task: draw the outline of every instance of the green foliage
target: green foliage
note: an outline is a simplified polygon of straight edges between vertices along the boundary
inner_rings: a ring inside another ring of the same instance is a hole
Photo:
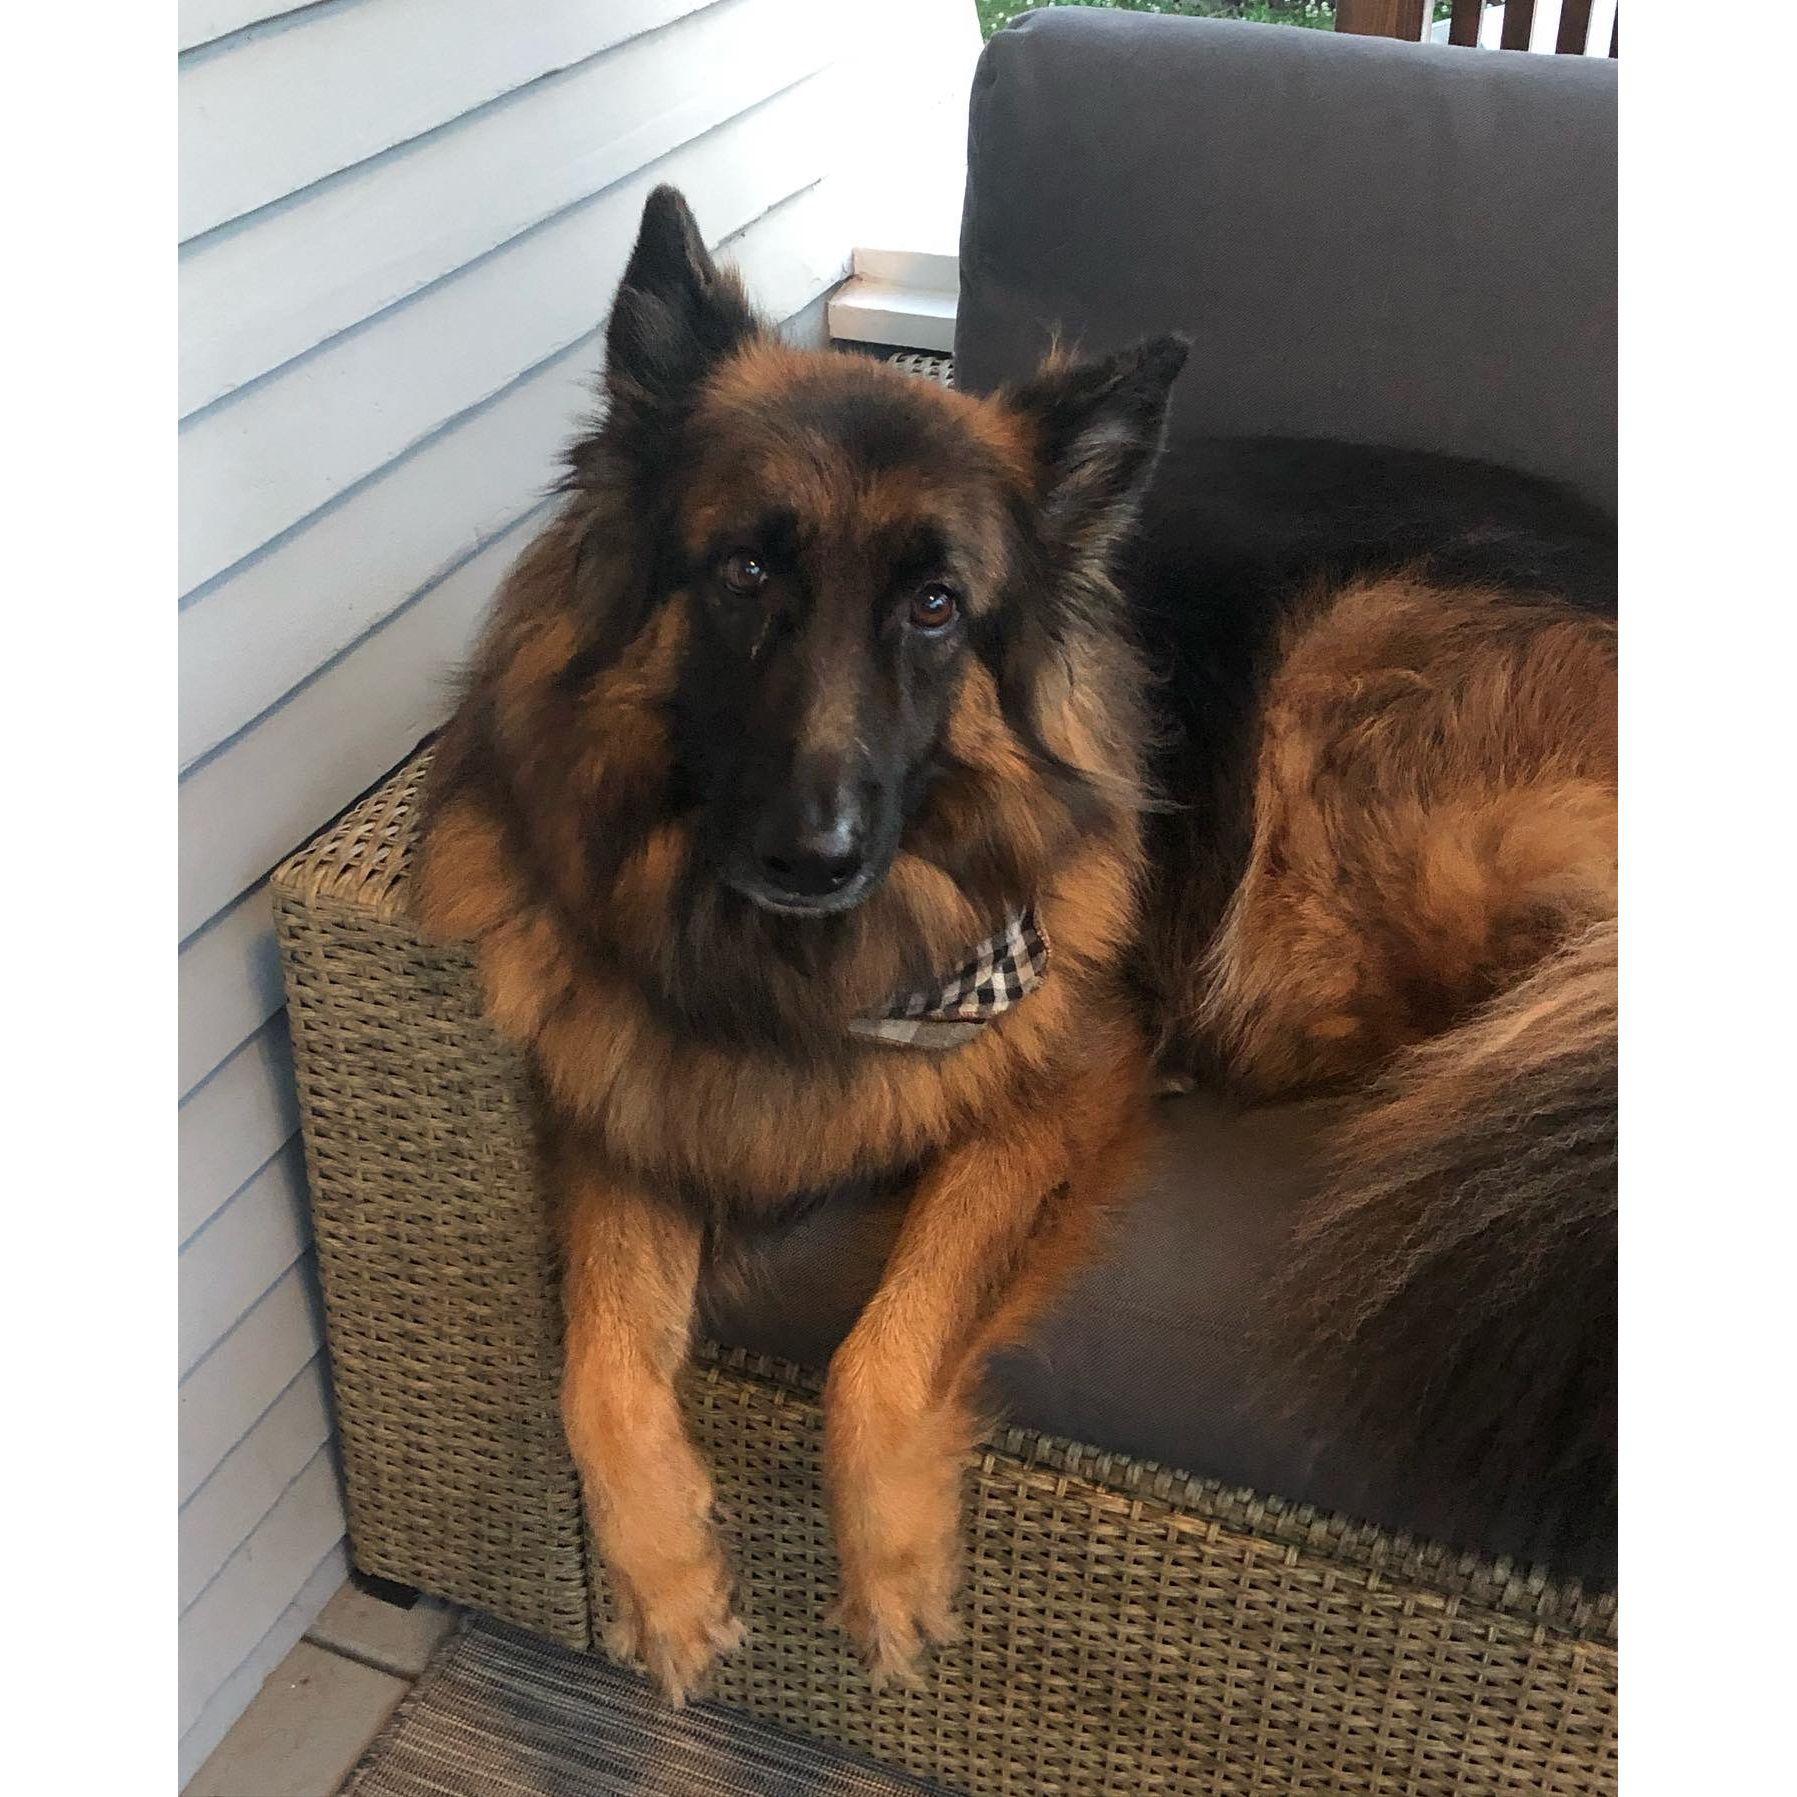
[[[1044,5],[1106,6],[1121,10],[1186,16],[1234,18],[1267,23],[1281,23],[1326,30],[1334,29],[1334,0],[974,0],[982,31],[986,37],[1025,12]],[[1451,0],[1435,0],[1433,15],[1437,20],[1450,16]]]
[[[1045,4],[1105,6],[1121,10],[1187,16],[1237,18],[1261,22],[1293,24],[1328,30],[1334,27],[1334,0],[974,0],[984,37],[989,35],[1022,14]]]

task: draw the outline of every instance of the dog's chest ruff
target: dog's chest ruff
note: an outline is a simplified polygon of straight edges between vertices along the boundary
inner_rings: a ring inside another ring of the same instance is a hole
[[[898,995],[881,1010],[853,1019],[849,1030],[859,1037],[901,1047],[937,1050],[959,1047],[973,1040],[985,1027],[1040,986],[1048,970],[1049,946],[1031,907],[1009,913],[1000,929],[975,947],[957,971],[936,985]]]

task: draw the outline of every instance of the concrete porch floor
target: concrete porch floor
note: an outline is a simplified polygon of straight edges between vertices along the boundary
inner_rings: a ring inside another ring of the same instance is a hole
[[[307,1633],[268,1678],[256,1698],[186,1786],[182,1797],[334,1797],[360,1756],[409,1689],[455,1621],[456,1611],[422,1595],[407,1609],[346,1582],[331,1599]]]

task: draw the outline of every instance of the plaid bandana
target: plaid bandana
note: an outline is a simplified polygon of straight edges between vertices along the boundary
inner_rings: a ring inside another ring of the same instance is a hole
[[[989,1022],[1035,990],[1046,976],[1049,949],[1031,908],[1010,913],[999,931],[978,945],[961,968],[937,987],[898,995],[882,1011],[853,1020],[849,1028],[855,1035],[895,1045],[932,1049],[956,1048],[971,1041]]]

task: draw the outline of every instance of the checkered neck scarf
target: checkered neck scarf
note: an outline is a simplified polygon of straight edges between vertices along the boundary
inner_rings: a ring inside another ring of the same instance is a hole
[[[865,1038],[901,1046],[946,1050],[972,1041],[986,1025],[1036,989],[1046,976],[1049,948],[1032,909],[1010,912],[1000,929],[977,946],[963,966],[939,985],[898,995],[883,1010],[852,1020],[850,1032]]]

